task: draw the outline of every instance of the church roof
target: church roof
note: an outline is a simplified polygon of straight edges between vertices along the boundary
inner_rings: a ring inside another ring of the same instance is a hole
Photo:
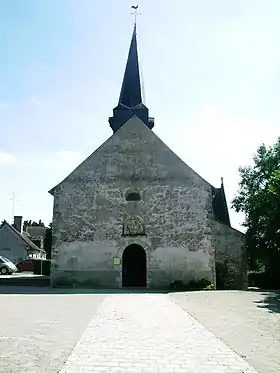
[[[110,125],[114,133],[118,131],[134,114],[151,130],[154,126],[154,118],[149,118],[149,111],[144,102],[144,92],[141,80],[140,68],[139,61],[137,40],[136,23],[134,27],[131,41],[124,75],[119,98],[118,105],[113,110],[113,116],[109,118]]]
[[[138,51],[136,23],[135,22],[133,30],[129,51],[120,93],[118,104],[113,110],[113,116],[109,118],[109,122],[114,134],[135,116],[151,130],[154,126],[154,118],[149,117],[149,111],[143,101],[144,94],[140,71]],[[230,222],[228,209],[223,184],[222,182],[221,188],[215,188],[211,185],[213,193],[213,207],[215,218],[222,223],[230,226]],[[65,181],[72,173],[67,178],[49,191],[50,194],[54,195],[55,189]],[[199,176],[202,180],[202,176],[196,175]]]
[[[213,207],[215,218],[220,222],[228,226],[231,226],[227,203],[225,193],[224,186],[222,180],[221,187],[217,189],[215,187],[213,202]]]
[[[144,102],[141,100],[143,99],[142,95],[143,89],[141,82],[138,54],[137,38],[136,29],[136,23],[134,27],[128,56],[121,90],[119,99],[119,103],[130,108],[134,107]]]

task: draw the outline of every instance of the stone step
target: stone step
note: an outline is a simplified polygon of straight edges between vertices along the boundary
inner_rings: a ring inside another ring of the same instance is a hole
[[[49,286],[50,284],[50,280],[49,276],[25,276],[27,277],[21,276],[16,276],[10,275],[12,276],[0,276],[0,285],[3,286],[33,286],[37,287],[42,286]]]

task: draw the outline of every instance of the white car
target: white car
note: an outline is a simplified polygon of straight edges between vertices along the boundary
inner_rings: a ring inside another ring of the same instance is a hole
[[[18,269],[17,268],[10,260],[2,256],[0,256],[0,274],[5,275],[11,274],[15,272],[17,272]]]

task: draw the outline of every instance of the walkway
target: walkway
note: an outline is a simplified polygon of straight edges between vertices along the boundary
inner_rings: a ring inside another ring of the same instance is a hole
[[[60,373],[116,372],[133,373],[182,373],[258,373],[220,340],[207,330],[187,313],[173,303],[167,295],[155,294],[118,294],[108,296],[102,303],[98,311],[65,363]]]

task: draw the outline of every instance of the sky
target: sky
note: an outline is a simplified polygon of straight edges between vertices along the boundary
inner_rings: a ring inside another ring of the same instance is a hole
[[[134,22],[131,12],[131,1],[117,0],[96,1],[92,0],[0,0],[0,220],[12,221],[13,214],[22,215],[25,220],[42,220],[46,225],[51,221],[53,197],[47,192],[65,177],[112,134],[108,121],[118,100]],[[182,159],[212,185],[219,187],[222,176],[229,206],[238,189],[239,166],[251,164],[253,155],[261,144],[272,145],[280,134],[280,43],[280,0],[210,0],[142,0],[139,4],[138,39],[145,92],[146,104],[155,120],[154,132]],[[233,228],[242,230],[243,215],[229,210]]]

